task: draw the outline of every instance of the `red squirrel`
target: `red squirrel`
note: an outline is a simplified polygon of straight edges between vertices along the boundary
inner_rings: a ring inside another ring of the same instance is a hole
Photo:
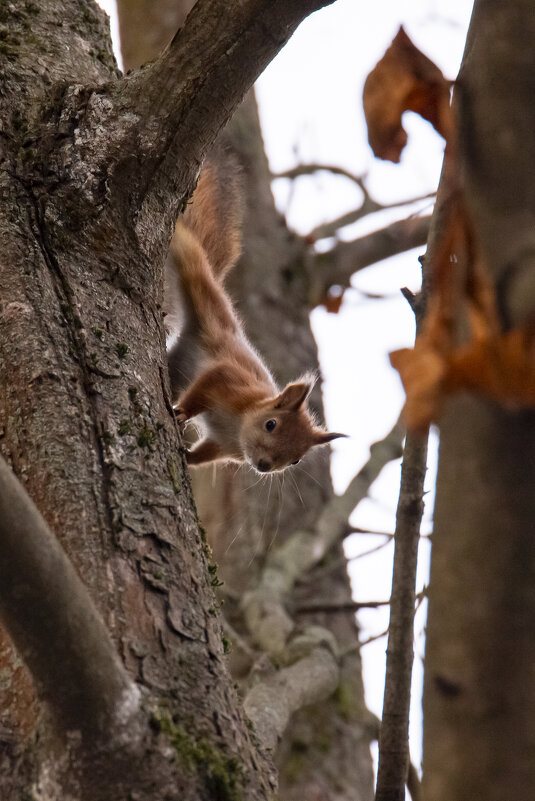
[[[169,352],[169,366],[173,403],[180,426],[193,417],[200,420],[205,436],[187,452],[187,464],[198,465],[217,460],[245,462],[261,473],[279,471],[296,464],[311,447],[327,443],[343,434],[327,432],[317,427],[306,403],[315,380],[308,375],[287,385],[281,392],[260,356],[249,342],[221,279],[239,258],[241,213],[238,193],[239,175],[233,163],[226,163],[229,174],[224,176],[225,162],[219,159],[204,166],[191,203],[176,226],[166,266],[164,311],[167,331],[179,330],[178,339]]]

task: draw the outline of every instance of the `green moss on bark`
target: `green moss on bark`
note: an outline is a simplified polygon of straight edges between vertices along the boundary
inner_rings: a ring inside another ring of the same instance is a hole
[[[189,771],[197,773],[215,801],[242,801],[243,795],[241,786],[242,772],[238,759],[233,756],[228,756],[218,749],[203,735],[198,736],[187,733],[183,727],[174,721],[168,714],[159,711],[153,714],[153,719],[158,728],[168,739],[176,754],[177,760]]]

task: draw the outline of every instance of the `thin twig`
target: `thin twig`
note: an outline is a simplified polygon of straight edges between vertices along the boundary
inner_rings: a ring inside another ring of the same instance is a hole
[[[383,549],[390,544],[394,537],[394,534],[388,536],[386,540],[375,547],[351,557],[349,557],[347,561],[352,562],[369,556]]]
[[[304,583],[312,581],[316,582],[321,578],[330,574],[341,568],[345,568],[349,562],[363,558],[376,552],[387,546],[394,536],[393,534],[382,534],[382,536],[388,537],[388,540],[375,547],[368,550],[353,557],[342,556],[338,559],[334,559],[321,567],[316,567],[314,571],[303,577]],[[362,532],[365,533],[375,533],[379,534],[379,532]]]
[[[359,649],[388,635],[388,628],[378,634],[371,636],[365,640],[359,642],[358,647]]]
[[[394,534],[389,532],[379,531],[350,526],[348,529],[348,537],[350,534],[367,535],[377,536],[393,538]]]
[[[366,175],[360,176],[346,169],[337,165],[333,165],[316,163],[309,163],[307,164],[301,164],[282,172],[276,173],[272,173],[271,179],[289,179],[293,180],[302,176],[312,175],[317,172],[324,171],[345,177],[358,185],[366,198],[369,194],[365,184]]]
[[[370,608],[374,609],[389,605],[390,601],[378,601],[356,602],[356,601],[337,603],[321,603],[303,604],[294,606],[293,610],[296,614],[313,613],[321,612],[322,613],[335,613],[349,611],[358,611],[365,608]]]
[[[335,236],[340,229],[355,223],[366,216],[382,211],[391,209],[402,208],[430,198],[435,197],[435,193],[429,193],[424,195],[415,197],[400,201],[387,204],[383,204],[376,201],[367,195],[360,207],[344,214],[333,220],[319,225],[313,229],[308,233],[307,238],[314,241]]]

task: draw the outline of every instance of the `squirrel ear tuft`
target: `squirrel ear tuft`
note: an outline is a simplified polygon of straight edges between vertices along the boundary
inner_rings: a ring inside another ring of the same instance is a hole
[[[343,437],[345,438],[349,435],[341,434],[343,433],[326,432],[316,429],[314,432],[314,445],[321,445],[326,444],[337,438]]]
[[[281,394],[274,400],[274,408],[290,411],[295,411],[301,407],[306,400],[313,387],[313,382],[306,380],[288,384]]]

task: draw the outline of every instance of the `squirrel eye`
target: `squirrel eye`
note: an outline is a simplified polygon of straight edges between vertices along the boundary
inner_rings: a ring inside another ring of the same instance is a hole
[[[276,420],[274,419],[270,419],[265,423],[265,427],[268,432],[272,432],[275,429],[276,425]]]
[[[300,460],[301,459],[298,459],[294,461],[290,464],[292,465],[295,465],[299,464]]]

